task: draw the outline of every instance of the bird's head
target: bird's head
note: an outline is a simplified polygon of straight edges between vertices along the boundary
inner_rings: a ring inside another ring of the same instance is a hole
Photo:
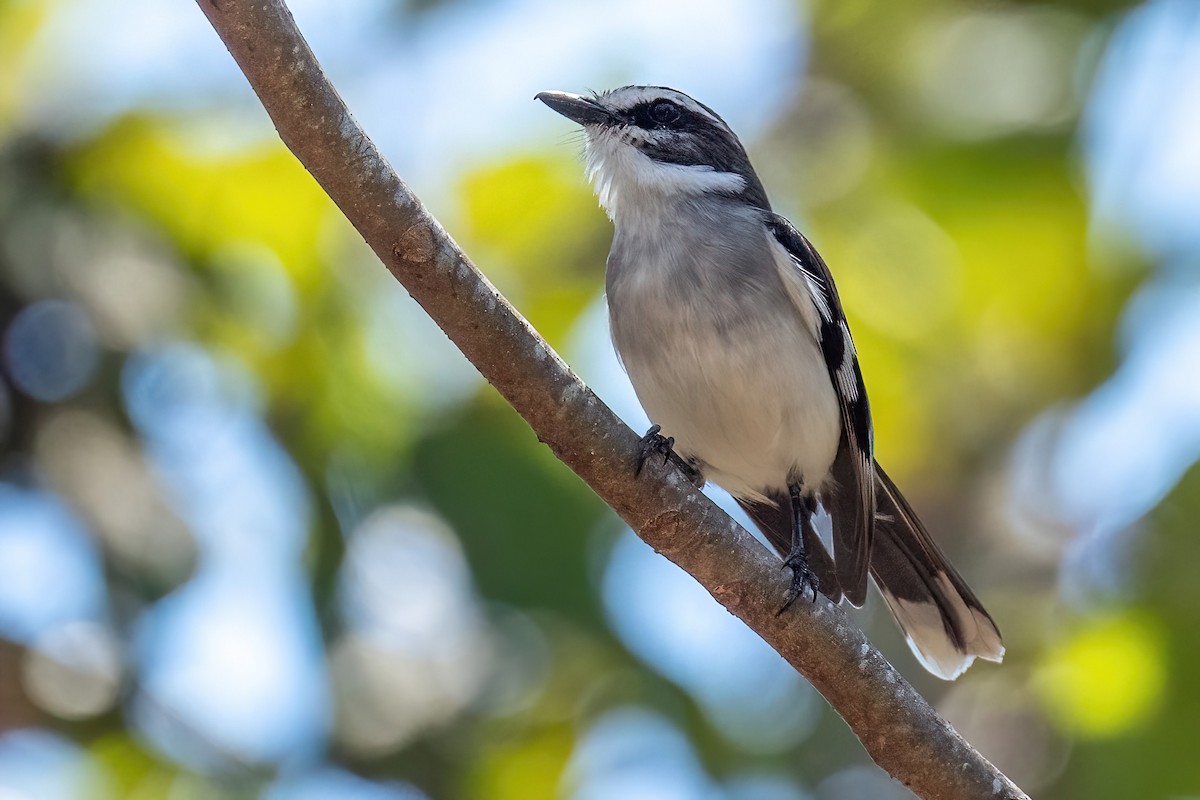
[[[540,92],[536,97],[552,109],[582,126],[585,134],[585,156],[589,177],[604,208],[615,220],[623,210],[641,210],[645,204],[705,194],[739,197],[747,203],[766,210],[770,208],[761,183],[752,168],[743,146],[728,125],[711,109],[678,90],[663,87],[629,86],[587,96],[561,92]]]

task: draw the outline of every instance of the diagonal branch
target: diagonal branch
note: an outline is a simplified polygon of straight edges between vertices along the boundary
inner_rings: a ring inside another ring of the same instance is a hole
[[[850,725],[874,761],[924,799],[1025,798],[1023,793],[954,731],[892,667],[841,610],[822,598],[812,604],[798,604],[781,617],[775,613],[788,585],[776,558],[672,468],[651,469],[639,479],[633,478],[637,437],[591,392],[469,260],[401,180],[352,117],[299,32],[283,0],[198,0],[199,5],[229,49],[272,119],[283,141],[317,180],[401,284],[562,461],[574,471],[649,544],[694,577],[729,611],[740,618],[803,674]]]

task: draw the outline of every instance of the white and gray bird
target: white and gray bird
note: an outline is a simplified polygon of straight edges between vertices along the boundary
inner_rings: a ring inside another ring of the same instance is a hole
[[[606,270],[606,289],[614,345],[653,427],[643,441],[643,457],[655,447],[671,455],[696,481],[711,480],[735,497],[792,569],[793,582],[783,607],[808,590],[861,606],[871,574],[918,659],[934,676],[955,679],[978,657],[999,662],[1005,652],[995,623],[926,531],[909,504],[874,459],[870,410],[856,354],[831,273],[809,241],[786,219],[775,214],[738,138],[714,111],[681,92],[664,87],[628,86],[588,96],[545,91],[536,98],[584,128],[587,173],[615,229]],[[812,523],[819,503],[831,516],[833,553],[827,552]]]

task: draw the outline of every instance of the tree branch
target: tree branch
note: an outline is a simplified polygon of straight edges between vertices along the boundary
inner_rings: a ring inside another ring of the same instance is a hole
[[[470,261],[392,169],[352,117],[299,32],[283,0],[198,0],[199,5],[237,62],[272,119],[283,141],[317,180],[400,283],[528,423],[539,438],[625,520],[640,537],[699,581],[725,608],[745,622],[807,678],[853,729],[874,761],[924,799],[1025,798],[1024,794],[955,732],[893,668],[842,611],[822,597],[815,603],[798,603],[782,616],[775,615],[788,584],[776,558],[672,468],[651,468],[639,479],[633,478],[637,438],[579,379]]]

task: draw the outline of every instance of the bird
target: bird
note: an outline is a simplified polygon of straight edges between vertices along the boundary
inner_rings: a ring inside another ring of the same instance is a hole
[[[709,481],[726,490],[747,513],[793,574],[779,613],[808,593],[863,606],[871,576],[919,662],[932,674],[948,681],[958,677],[978,658],[1000,662],[1005,650],[995,622],[937,545],[899,489],[875,459],[870,408],[859,361],[832,274],[812,244],[789,220],[775,212],[739,138],[715,111],[682,92],[668,87],[633,85],[586,94],[546,90],[534,98],[583,128],[586,174],[615,231],[605,270],[605,288],[613,346],[652,425],[641,441],[638,469],[656,452],[675,462],[698,487]],[[832,548],[826,549],[813,522],[820,508],[830,516]]]

